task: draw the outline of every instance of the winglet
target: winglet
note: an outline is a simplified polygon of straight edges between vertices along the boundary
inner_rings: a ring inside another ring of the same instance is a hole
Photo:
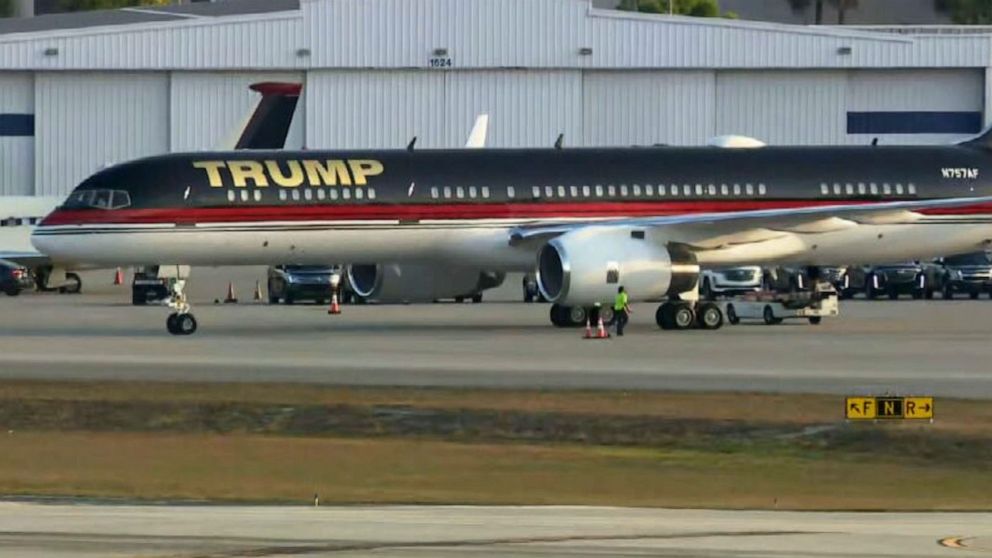
[[[464,148],[481,148],[485,147],[487,134],[489,116],[486,114],[480,114],[477,118],[466,143]]]

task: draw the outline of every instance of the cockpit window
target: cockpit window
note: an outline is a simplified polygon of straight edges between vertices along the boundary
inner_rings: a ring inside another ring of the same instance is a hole
[[[95,190],[84,190],[72,193],[63,206],[66,209],[101,209],[106,210],[127,208],[131,205],[131,200],[128,192],[119,190],[99,189]]]

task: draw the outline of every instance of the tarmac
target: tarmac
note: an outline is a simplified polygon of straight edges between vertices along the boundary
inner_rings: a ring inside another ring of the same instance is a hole
[[[256,277],[264,282],[264,268],[217,268],[195,270],[190,292],[201,329],[191,337],[174,337],[165,332],[165,307],[132,307],[129,286],[111,286],[112,271],[92,272],[84,276],[84,294],[25,293],[17,297],[0,296],[0,378],[71,379],[114,379],[240,382],[314,382],[327,384],[572,389],[586,388],[878,394],[883,393],[992,398],[992,336],[992,300],[917,301],[844,301],[840,316],[817,326],[798,321],[776,326],[744,324],[715,331],[665,332],[654,325],[655,304],[637,304],[626,336],[607,340],[582,340],[582,330],[552,328],[548,320],[548,304],[523,304],[519,277],[511,277],[481,304],[345,305],[341,315],[329,316],[322,305],[272,306],[251,300]],[[228,279],[235,281],[240,304],[214,304],[214,299],[224,298]]]
[[[358,556],[399,557],[466,556],[566,557],[579,556],[767,557],[898,556],[902,558],[945,556],[980,556],[992,554],[992,513],[825,513],[687,510],[581,507],[367,506],[341,507],[271,507],[106,505],[0,502],[0,545],[4,555],[32,558],[143,556],[218,558],[285,556]]]

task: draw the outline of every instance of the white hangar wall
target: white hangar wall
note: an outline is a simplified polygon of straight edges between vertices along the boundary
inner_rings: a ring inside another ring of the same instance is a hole
[[[0,128],[4,128],[4,133],[0,134],[0,195],[34,195],[34,156],[33,117],[35,113],[34,100],[34,76],[29,72],[0,72]]]

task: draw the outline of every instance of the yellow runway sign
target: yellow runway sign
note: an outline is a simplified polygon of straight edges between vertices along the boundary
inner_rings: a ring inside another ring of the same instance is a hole
[[[930,420],[934,418],[934,398],[930,396],[868,396],[866,397],[847,397],[845,401],[845,417],[849,420]]]

